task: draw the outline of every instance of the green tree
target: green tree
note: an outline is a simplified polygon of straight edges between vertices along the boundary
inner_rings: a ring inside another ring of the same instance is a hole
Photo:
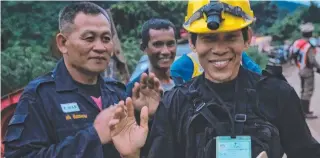
[[[254,29],[256,33],[262,34],[266,33],[267,28],[271,27],[274,23],[278,17],[278,6],[270,1],[253,1],[252,3],[251,1],[252,10],[254,11],[254,15],[256,18],[256,20],[253,26],[253,30]]]
[[[120,38],[124,39],[127,37],[132,37],[139,38],[142,25],[145,21],[154,18],[165,18],[171,21],[175,24],[177,28],[181,28],[184,21],[184,18],[187,5],[187,2],[183,1],[146,1],[124,2],[120,2],[112,5],[110,8],[114,18],[116,27],[119,32]]]
[[[315,28],[314,32],[314,36],[318,36],[320,35],[320,31],[319,27],[320,23],[320,18],[316,15],[320,14],[320,9],[313,1],[309,7],[300,7],[291,14],[280,20],[280,19],[275,22],[267,31],[267,33],[268,33],[274,37],[273,39],[279,41],[283,41],[287,39],[294,40],[301,38],[301,33],[299,29],[299,26],[303,23],[307,22],[311,22],[313,23]]]
[[[32,46],[21,46],[18,41],[15,45],[6,49],[5,52],[1,53],[2,68],[1,69],[1,83],[2,85],[1,90],[3,95],[15,89],[20,88],[24,86],[31,80],[39,76],[44,74],[54,67],[55,61],[51,58],[47,56],[47,52],[48,52],[47,48],[42,47],[38,45]]]
[[[266,54],[260,53],[259,52],[257,47],[250,47],[246,52],[250,58],[254,61],[259,65],[261,69],[265,69],[266,66],[268,61],[268,56]]]
[[[49,44],[58,27],[58,12],[67,2],[62,2],[58,3],[54,2],[28,2],[22,1],[20,2],[12,1],[1,2],[2,15],[1,13],[2,24],[1,37],[5,44],[2,44],[1,53],[2,66],[1,73],[2,94],[5,94],[15,89],[23,87],[32,79],[43,74],[53,68],[54,64],[54,59],[50,57]]]

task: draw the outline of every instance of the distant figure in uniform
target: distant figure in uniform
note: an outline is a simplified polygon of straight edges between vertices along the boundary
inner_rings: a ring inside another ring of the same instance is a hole
[[[316,48],[312,41],[310,40],[312,37],[312,33],[314,29],[314,27],[312,23],[301,24],[300,28],[303,38],[296,40],[290,50],[291,54],[292,54],[296,64],[299,69],[299,74],[301,81],[301,102],[303,110],[305,114],[305,117],[311,119],[317,118],[310,109],[310,101],[314,91],[314,68],[316,68],[318,73],[319,71],[320,73],[320,66],[315,57],[316,55]]]

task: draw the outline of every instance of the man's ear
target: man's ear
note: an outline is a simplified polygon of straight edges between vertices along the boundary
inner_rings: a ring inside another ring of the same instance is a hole
[[[67,41],[66,37],[61,33],[58,33],[56,36],[56,40],[57,46],[60,51],[62,54],[66,54],[67,53],[67,49],[66,45]]]
[[[140,49],[142,52],[146,52],[145,51],[147,47],[147,45],[142,42],[140,42]]]
[[[245,49],[248,49],[250,46],[253,34],[253,31],[249,26],[248,31],[248,39],[245,43]]]

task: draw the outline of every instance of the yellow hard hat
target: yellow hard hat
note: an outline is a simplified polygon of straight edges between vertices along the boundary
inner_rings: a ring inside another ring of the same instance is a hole
[[[228,32],[238,30],[243,28],[251,24],[255,20],[253,12],[250,7],[249,0],[221,0],[217,1],[203,0],[189,0],[188,5],[187,11],[187,15],[185,18],[185,22],[183,26],[188,32],[197,33],[207,33],[224,32]]]

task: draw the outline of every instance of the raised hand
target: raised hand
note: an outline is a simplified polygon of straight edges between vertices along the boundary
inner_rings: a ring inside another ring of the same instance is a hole
[[[147,106],[149,110],[149,116],[152,116],[155,112],[156,111],[160,101],[163,91],[161,87],[160,88],[160,83],[159,79],[157,79],[153,73],[150,73],[149,76],[145,73],[144,72],[141,76],[140,83],[135,83],[134,87],[132,91],[132,97],[134,108],[140,111],[142,107]]]
[[[111,106],[106,109],[105,109],[99,113],[94,122],[94,125],[93,125],[96,130],[102,144],[105,144],[110,142],[111,140],[111,136],[109,128],[109,122],[114,116],[115,111],[116,113],[117,106],[115,106],[111,105]]]
[[[109,126],[113,143],[116,148],[121,155],[126,156],[138,155],[140,148],[144,146],[148,133],[148,107],[144,106],[141,110],[140,121],[140,126],[138,125],[134,116],[134,109],[131,98],[127,98],[125,105],[123,101],[121,101],[116,105],[118,106],[115,112],[113,119],[109,122]]]

